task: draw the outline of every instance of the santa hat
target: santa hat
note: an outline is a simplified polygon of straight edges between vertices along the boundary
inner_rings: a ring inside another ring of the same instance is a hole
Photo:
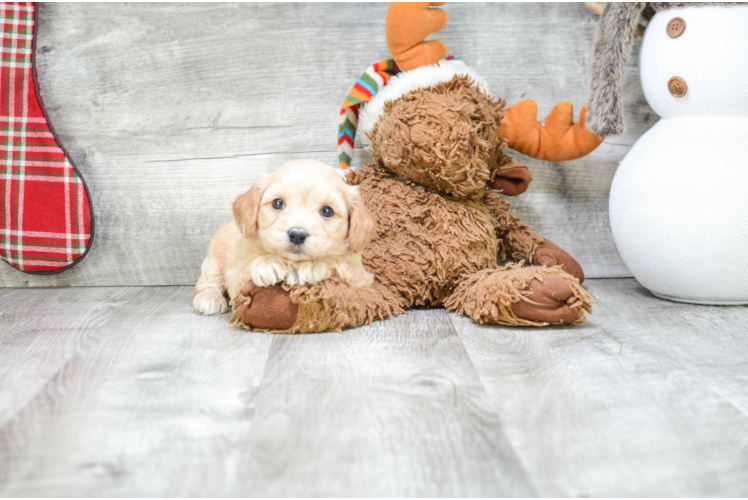
[[[424,41],[425,37],[444,28],[447,23],[447,14],[441,9],[429,7],[443,5],[444,2],[391,3],[387,13],[386,32],[388,47],[393,58],[374,64],[358,79],[341,108],[338,132],[338,150],[341,169],[346,170],[350,167],[356,135],[360,136],[364,144],[369,145],[368,134],[382,115],[385,103],[394,100],[411,91],[449,81],[456,76],[469,76],[487,94],[488,88],[486,82],[471,68],[454,56],[447,56],[447,47],[438,40]]]
[[[650,2],[620,3],[605,3],[594,44],[591,89],[591,95],[587,117],[587,129],[601,137],[620,134],[625,131],[622,90],[624,68],[638,31],[642,31],[639,24],[642,19],[650,18],[657,12],[672,8],[699,5],[729,5],[725,3]],[[594,4],[587,4],[593,10]]]
[[[472,68],[454,56],[450,55],[435,64],[418,67],[409,71],[401,71],[393,59],[381,61],[369,67],[352,88],[341,109],[338,133],[338,149],[340,166],[344,171],[350,168],[356,136],[360,135],[363,145],[370,145],[368,134],[382,115],[386,101],[392,101],[413,90],[428,87],[451,80],[456,76],[469,76],[484,92],[488,93],[488,85]]]

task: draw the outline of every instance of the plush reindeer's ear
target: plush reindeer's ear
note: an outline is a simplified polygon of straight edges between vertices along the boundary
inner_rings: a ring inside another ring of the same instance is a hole
[[[232,205],[232,209],[236,223],[243,237],[249,239],[256,233],[261,198],[267,186],[267,176],[263,174],[258,178],[250,189],[245,193],[236,198]]]
[[[507,196],[517,196],[525,192],[531,183],[532,179],[529,169],[526,165],[520,162],[513,161],[505,165],[497,170],[495,177],[489,184],[492,188],[498,190],[503,194]]]
[[[375,221],[374,217],[365,205],[359,194],[357,186],[352,186],[353,193],[349,200],[349,225],[348,238],[350,250],[354,252],[361,252],[366,246],[374,235],[375,229]]]

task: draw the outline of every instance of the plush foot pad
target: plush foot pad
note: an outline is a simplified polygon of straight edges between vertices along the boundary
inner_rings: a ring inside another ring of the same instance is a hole
[[[533,261],[533,265],[551,267],[560,265],[562,269],[579,280],[580,284],[584,282],[584,273],[581,266],[571,255],[551,241],[546,240],[537,247]]]
[[[232,324],[254,329],[280,331],[290,329],[295,323],[298,313],[299,305],[291,301],[290,293],[278,285],[266,287],[260,287],[249,281],[242,288],[239,295],[233,302]]]
[[[500,269],[484,270],[467,277],[456,289],[444,304],[447,308],[469,316],[478,323],[490,323],[515,326],[542,326],[550,324],[580,323],[585,321],[584,311],[591,312],[591,298],[581,286],[577,279],[562,270],[560,266],[550,267],[536,266],[524,267],[520,264],[512,263]]]
[[[575,303],[575,291],[572,282],[568,276],[551,274],[543,277],[543,282],[535,279],[528,284],[532,293],[526,296],[526,300],[521,300],[512,304],[512,310],[517,317],[539,323],[570,323],[576,321],[583,313],[582,307]]]

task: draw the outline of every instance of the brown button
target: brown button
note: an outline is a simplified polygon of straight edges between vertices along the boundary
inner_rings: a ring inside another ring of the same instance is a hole
[[[668,22],[666,29],[667,34],[672,38],[676,38],[680,36],[684,31],[686,26],[684,20],[679,17],[675,17]]]
[[[678,77],[672,77],[668,82],[668,89],[672,95],[679,98],[684,96],[687,92],[687,87],[686,83],[682,78]]]

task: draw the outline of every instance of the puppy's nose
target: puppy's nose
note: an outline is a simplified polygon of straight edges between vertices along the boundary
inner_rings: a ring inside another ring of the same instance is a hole
[[[308,231],[306,229],[298,227],[293,227],[288,230],[288,237],[291,243],[296,244],[294,245],[299,245],[303,244],[309,235]]]

